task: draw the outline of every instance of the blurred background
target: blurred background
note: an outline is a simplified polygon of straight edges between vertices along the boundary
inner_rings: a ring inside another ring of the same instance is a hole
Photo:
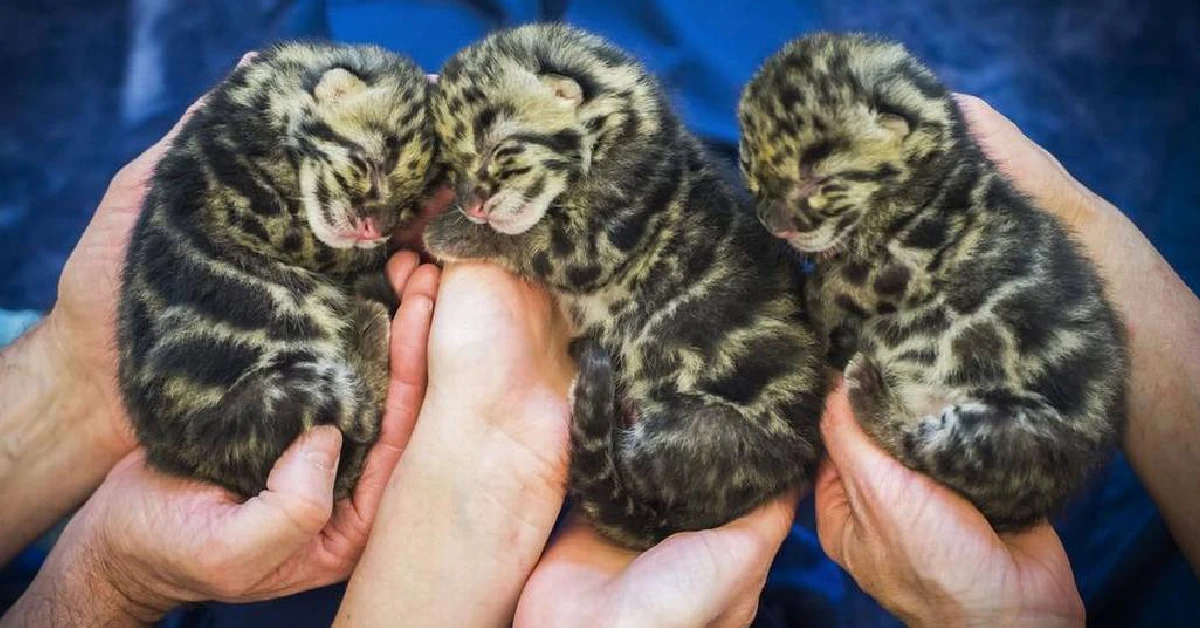
[[[736,128],[733,112],[741,86],[763,59],[792,37],[817,29],[869,31],[897,38],[929,63],[954,90],[981,96],[1013,120],[1086,185],[1127,212],[1195,291],[1200,274],[1200,2],[1140,0],[809,0],[695,3],[682,0],[579,2],[564,0],[73,0],[39,1],[0,1],[0,64],[5,78],[0,96],[0,346],[53,305],[59,270],[116,170],[161,136],[192,101],[228,71],[243,52],[283,39],[302,37],[376,43],[409,54],[432,73],[450,53],[494,28],[545,19],[564,20],[600,33],[639,56],[662,78],[690,127],[727,158],[734,155]],[[1173,546],[1155,509],[1122,459],[1115,461],[1058,521],[1094,625],[1187,625],[1200,615],[1200,586]],[[812,533],[811,503],[805,504],[764,595],[760,625],[891,625],[895,623],[822,556]],[[336,608],[337,588],[268,606],[198,608],[172,621],[224,625],[269,620],[281,607],[327,609]],[[10,579],[37,568],[40,548],[33,548],[3,572]],[[15,589],[0,587],[0,602]]]

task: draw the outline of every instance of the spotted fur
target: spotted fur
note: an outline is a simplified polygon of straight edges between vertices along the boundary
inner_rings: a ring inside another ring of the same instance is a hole
[[[630,547],[646,548],[673,532],[721,525],[787,488],[808,486],[818,452],[816,426],[825,384],[816,335],[810,332],[799,294],[802,278],[789,261],[790,252],[761,229],[668,106],[658,85],[637,61],[596,36],[561,25],[536,25],[503,31],[459,53],[444,66],[433,99],[433,118],[462,207],[438,217],[425,231],[426,246],[441,260],[488,259],[547,286],[556,295],[580,334],[573,348],[580,367],[574,394],[570,483],[585,512],[605,535]]]
[[[434,160],[434,139],[427,117],[427,83],[423,72],[408,60],[378,48],[287,43],[267,51],[231,74],[184,126],[155,171],[143,211],[132,233],[123,282],[119,313],[120,383],[126,405],[150,464],[164,471],[210,481],[247,497],[262,490],[275,460],[296,437],[314,425],[331,424],[340,428],[344,438],[336,485],[337,496],[345,496],[357,480],[366,451],[377,438],[386,379],[389,306],[382,271],[387,247],[377,238],[413,218]]]
[[[831,360],[845,371],[853,405],[865,429],[902,462],[943,482],[971,500],[1000,531],[1023,529],[1052,513],[1111,449],[1124,422],[1127,361],[1122,325],[1104,296],[1099,276],[1061,226],[1014,189],[974,142],[949,92],[929,70],[896,43],[855,35],[819,34],[794,41],[766,62],[745,89],[740,108],[742,168],[764,226],[799,250],[820,256],[809,290],[810,306],[829,342]]]

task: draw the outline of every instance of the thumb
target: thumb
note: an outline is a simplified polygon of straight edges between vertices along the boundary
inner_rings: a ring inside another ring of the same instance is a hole
[[[332,513],[334,480],[339,460],[342,435],[336,427],[319,425],[300,436],[285,452],[275,465],[267,481],[267,489],[246,502],[236,511],[226,535],[237,555],[258,561],[263,566],[280,564],[312,539],[327,523]]]
[[[633,606],[649,610],[651,618],[683,625],[708,625],[714,621],[724,624],[753,611],[767,571],[776,552],[790,529],[799,494],[792,491],[719,528],[676,534],[648,551],[631,564],[624,577],[625,598],[637,602]]]

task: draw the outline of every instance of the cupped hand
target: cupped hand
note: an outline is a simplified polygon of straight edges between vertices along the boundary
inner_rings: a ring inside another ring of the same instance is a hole
[[[1020,534],[998,536],[978,510],[962,497],[924,475],[908,469],[872,442],[853,417],[844,384],[840,382],[828,399],[821,427],[828,455],[819,472],[815,489],[818,536],[827,554],[854,577],[859,586],[909,625],[927,626],[1000,625],[1083,625],[1084,610],[1065,551],[1053,529],[1046,522]]]
[[[163,474],[147,468],[142,451],[135,451],[119,463],[68,526],[28,595],[71,599],[83,588],[89,598],[106,598],[107,605],[141,621],[152,621],[178,603],[203,600],[246,601],[267,599],[347,579],[362,552],[390,475],[407,443],[421,405],[425,387],[426,348],[438,276],[435,266],[418,266],[417,254],[408,252],[392,258],[388,270],[393,284],[403,289],[401,306],[392,324],[389,387],[380,440],[370,452],[361,478],[351,498],[334,504],[332,494],[341,441],[340,431],[330,426],[315,427],[294,442],[272,469],[265,491],[243,502],[219,487]]]

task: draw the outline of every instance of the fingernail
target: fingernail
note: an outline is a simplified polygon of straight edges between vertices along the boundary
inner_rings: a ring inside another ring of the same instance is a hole
[[[305,436],[307,440],[306,445],[305,459],[314,466],[324,471],[329,471],[336,467],[340,454],[340,431],[335,427],[323,425],[311,429]]]

